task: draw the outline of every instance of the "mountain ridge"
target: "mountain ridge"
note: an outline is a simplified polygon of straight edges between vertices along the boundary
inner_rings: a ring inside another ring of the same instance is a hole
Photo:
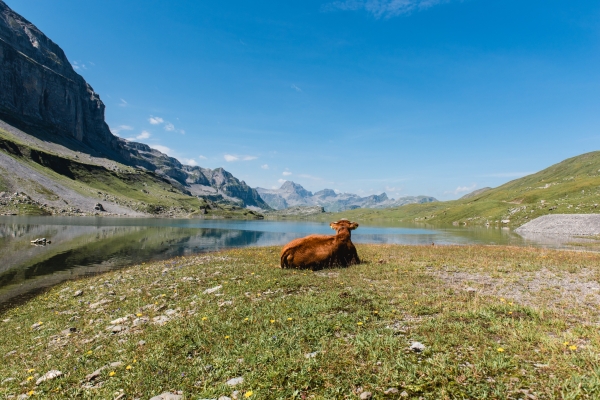
[[[425,203],[438,201],[430,196],[407,196],[396,199],[389,199],[386,193],[363,197],[350,193],[337,193],[332,189],[323,189],[314,193],[310,192],[300,185],[292,181],[285,181],[279,189],[268,189],[257,187],[257,191],[269,206],[276,210],[282,210],[290,207],[305,206],[322,206],[326,212],[336,212],[349,210],[357,208],[380,208],[395,207],[415,203]]]

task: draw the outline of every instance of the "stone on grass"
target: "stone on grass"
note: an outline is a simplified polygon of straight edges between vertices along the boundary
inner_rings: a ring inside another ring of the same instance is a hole
[[[388,395],[386,394],[395,394],[399,392],[400,391],[396,388],[390,388],[386,390],[385,389],[384,394]]]
[[[421,352],[425,349],[425,345],[419,342],[412,342],[409,349],[415,352]]]
[[[118,318],[110,322],[110,324],[114,325],[118,325],[122,324],[128,320],[128,316],[126,316],[124,317]]]
[[[235,386],[244,382],[244,378],[242,377],[236,377],[238,378],[233,378],[227,381],[227,385],[231,386]]]
[[[38,323],[34,323],[31,327],[31,329],[37,330],[38,329],[43,325],[43,322],[36,322]]]
[[[318,351],[315,352],[309,353],[304,354],[304,357],[308,359],[317,357]]]
[[[181,395],[179,395],[168,392],[166,392],[159,395],[153,397],[149,400],[180,400],[184,397]]]
[[[402,391],[404,392],[400,393],[400,396],[404,398],[408,397],[409,395],[406,391]]]
[[[164,325],[171,319],[166,316],[162,315],[158,316],[153,318],[153,323],[157,325]]]
[[[212,288],[207,289],[202,293],[205,294],[210,294],[215,292],[221,289],[222,287],[222,285],[219,285]]]
[[[143,325],[149,322],[149,318],[145,317],[141,317],[133,320],[132,324],[134,327]]]
[[[50,370],[36,381],[36,385],[38,385],[43,382],[45,381],[54,379],[61,376],[62,374],[62,372],[57,370]]]
[[[107,331],[111,331],[113,333],[118,333],[123,331],[127,329],[125,326],[121,325],[111,325],[106,328]]]
[[[104,366],[96,370],[90,374],[86,375],[85,380],[89,382],[97,378],[101,375],[102,371],[109,367],[108,366]]]
[[[219,400],[232,400],[230,397],[226,396],[222,396],[217,399]]]
[[[136,344],[139,346],[144,346],[146,343],[146,341],[142,340],[141,340]]]
[[[83,290],[76,290],[78,291],[74,292],[73,297],[77,297],[83,295]]]
[[[367,391],[366,392],[362,392],[359,397],[361,400],[365,400],[373,398],[372,397],[372,393]]]

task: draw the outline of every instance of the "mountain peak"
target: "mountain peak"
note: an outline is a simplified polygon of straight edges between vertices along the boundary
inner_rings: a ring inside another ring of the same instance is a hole
[[[285,181],[280,188],[280,190],[285,192],[288,193],[294,193],[302,197],[309,197],[313,195],[312,192],[308,191],[301,186],[302,185],[297,184],[292,181]]]

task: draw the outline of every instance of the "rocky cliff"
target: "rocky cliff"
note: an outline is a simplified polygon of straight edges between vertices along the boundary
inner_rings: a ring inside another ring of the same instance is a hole
[[[62,49],[31,23],[8,7],[4,2],[0,0],[0,119],[28,134],[48,142],[57,143],[69,149],[112,160],[131,167],[143,168],[167,179],[182,192],[194,196],[206,197],[216,201],[266,209],[270,208],[256,191],[221,168],[213,170],[197,167],[184,166],[177,160],[149,147],[144,144],[126,141],[113,135],[104,119],[105,105],[84,78],[75,72]]]
[[[119,141],[110,131],[104,120],[104,105],[100,98],[81,76],[75,72],[61,48],[48,38],[31,23],[10,9],[4,2],[0,0],[0,117],[12,123],[18,122],[20,127],[27,126],[70,138],[94,147],[102,146],[120,152]]]
[[[331,189],[326,189],[313,193],[305,189],[300,185],[290,181],[286,181],[279,189],[273,189],[255,188],[268,205],[277,210],[282,210],[290,207],[301,206],[322,206],[326,212],[337,212],[360,208],[382,208],[395,207],[407,204],[432,202],[438,200],[429,196],[408,196],[395,199],[389,199],[386,193],[361,197],[355,194],[347,193],[337,193]]]

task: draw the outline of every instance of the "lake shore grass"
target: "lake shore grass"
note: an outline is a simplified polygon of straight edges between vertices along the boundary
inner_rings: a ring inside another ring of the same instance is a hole
[[[0,316],[3,339],[0,343],[0,397],[15,398],[25,395],[32,398],[147,399],[165,392],[178,393],[185,399],[216,399],[222,396],[263,399],[329,399],[376,398],[453,399],[472,398],[507,399],[600,399],[600,268],[600,253],[495,246],[433,246],[357,245],[363,264],[347,268],[318,271],[279,270],[279,247],[237,249],[148,263],[61,284]],[[50,370],[61,371],[61,376],[36,383]],[[424,345],[422,352],[410,349],[414,341]],[[244,378],[236,386],[226,383],[236,378]]]

